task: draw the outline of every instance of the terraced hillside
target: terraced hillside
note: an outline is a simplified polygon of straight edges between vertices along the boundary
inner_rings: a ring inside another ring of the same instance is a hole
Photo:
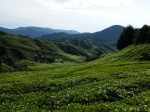
[[[133,45],[128,47],[117,53],[106,55],[101,56],[100,59],[91,62],[81,63],[77,63],[69,62],[48,64],[34,63],[30,67],[29,65],[27,71],[20,72],[6,73],[0,74],[0,95],[1,93],[0,102],[0,111],[41,111],[45,112],[49,111],[62,112],[78,112],[93,112],[132,112],[150,112],[150,68],[149,57],[150,45],[148,44],[136,45],[138,46]]]
[[[49,62],[53,62],[54,59],[59,59],[75,61],[77,60],[79,56],[82,57],[83,61],[85,61],[86,57],[92,57],[92,56],[97,54],[100,50],[103,54],[110,52],[115,52],[116,48],[112,44],[112,48],[110,44],[109,45],[105,44],[105,46],[101,45],[95,45],[92,43],[90,43],[90,48],[81,47],[84,46],[89,46],[89,42],[81,40],[74,40],[66,42],[52,42],[48,40],[44,40],[34,39],[23,36],[9,34],[1,31],[0,34],[0,48],[1,54],[4,54],[0,58],[3,58],[0,60],[6,60],[2,62],[9,65],[11,64],[7,63],[6,62],[14,60],[14,61],[18,61],[24,59],[26,59],[32,61]],[[77,43],[76,45],[75,43],[79,42],[81,46],[80,47]],[[73,41],[74,44],[72,44]]]
[[[108,56],[104,58],[100,61],[104,60],[102,61],[112,62],[121,61],[119,62],[134,61],[132,62],[137,61],[135,62],[140,61],[150,61],[150,44],[144,44],[134,45],[135,44],[131,45],[124,49],[120,51],[119,52],[112,55],[113,54],[107,55]]]
[[[50,41],[45,41],[34,39],[29,38],[21,36],[8,34],[6,33],[0,35],[0,43],[1,49],[2,47],[5,51],[7,56],[9,54],[16,58],[26,59],[33,60],[36,55],[40,57],[42,56],[46,56],[53,57],[55,55],[57,57],[61,56],[64,57],[68,55],[66,54],[56,46]]]

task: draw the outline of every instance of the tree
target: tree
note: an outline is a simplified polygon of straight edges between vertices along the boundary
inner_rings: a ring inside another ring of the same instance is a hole
[[[148,43],[150,43],[150,26],[149,28],[147,40]]]
[[[6,53],[6,49],[4,47],[0,46],[0,70],[2,66],[2,59],[3,57]]]
[[[117,43],[117,48],[120,50],[128,46],[129,44],[130,46],[133,42],[134,36],[134,28],[130,25],[126,27],[121,34],[119,39]]]
[[[138,44],[147,43],[149,39],[149,35],[148,32],[149,34],[149,29],[150,29],[148,25],[144,25],[141,29],[140,28],[136,35],[134,41],[135,44]]]

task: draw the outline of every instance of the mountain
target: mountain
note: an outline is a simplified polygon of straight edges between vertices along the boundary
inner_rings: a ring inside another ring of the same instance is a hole
[[[36,37],[40,37],[44,35],[54,33],[58,33],[63,32],[67,34],[78,34],[79,32],[73,30],[69,30],[55,29],[48,28],[36,27],[20,27],[15,29],[11,29],[0,27],[0,31],[3,31],[8,33],[20,35],[27,36],[34,38]]]
[[[117,42],[117,40],[118,40],[120,35],[124,28],[124,27],[119,25],[116,25],[109,27],[101,31],[93,33],[89,35],[89,39],[91,39],[96,42],[99,41],[103,41],[106,42],[104,41],[109,42]]]
[[[80,33],[76,31],[72,30],[68,30],[54,29],[49,28],[33,27],[21,27],[14,29],[9,29],[1,27],[0,26],[0,31],[2,31],[13,34],[21,35],[30,37],[35,38],[39,37],[41,39],[59,40],[60,40],[68,38],[81,38],[85,40],[92,40],[94,42],[114,42],[116,43],[119,38],[120,35],[124,28],[123,26],[118,25],[114,25],[112,26],[107,28],[101,31],[96,32],[92,33]]]
[[[93,33],[88,33],[74,34],[58,33],[54,33],[42,36],[42,37],[39,38],[42,39],[48,39],[57,41],[60,40],[71,38],[78,38],[86,40],[90,40],[94,42],[112,42],[116,43],[119,38],[120,35],[124,28],[124,27],[119,25],[116,25],[109,27],[101,31],[100,31]]]

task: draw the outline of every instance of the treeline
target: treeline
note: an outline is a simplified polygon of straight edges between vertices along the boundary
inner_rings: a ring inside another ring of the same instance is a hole
[[[120,50],[132,44],[139,44],[150,43],[150,26],[146,25],[143,25],[143,27],[139,29],[135,28],[131,25],[130,25],[126,27],[121,34],[119,39],[117,43],[117,48]]]

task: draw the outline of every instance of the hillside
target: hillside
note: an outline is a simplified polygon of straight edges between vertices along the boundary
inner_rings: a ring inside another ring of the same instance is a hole
[[[56,33],[63,32],[69,34],[78,34],[79,32],[73,30],[69,30],[55,29],[49,28],[35,27],[21,27],[13,29],[11,29],[0,27],[0,31],[2,31],[13,34],[21,35],[30,37],[35,38],[36,37],[40,37],[47,34]]]
[[[112,52],[116,52],[116,50],[115,45],[111,44],[94,44],[94,43],[83,40],[75,39],[69,39],[63,42],[52,42],[48,40],[42,40],[29,38],[25,36],[21,36],[10,34],[0,31],[0,49],[2,53],[1,52],[2,55],[0,57],[1,62],[11,66],[14,65],[15,62],[24,59],[32,61],[46,62],[49,63],[54,62],[55,59],[68,60],[72,61],[76,61],[80,55],[80,61],[90,61],[95,59],[99,57],[100,55],[105,54]]]
[[[102,60],[100,59],[102,62],[110,63],[118,61],[120,62],[124,62],[128,61],[126,62],[130,61],[134,62],[145,61],[150,61],[150,44],[140,44],[138,45],[131,45],[120,51],[116,53],[107,55],[106,57],[102,58]]]
[[[71,59],[69,54],[68,54],[64,52],[60,49],[54,44],[50,41],[34,39],[29,38],[21,36],[16,35],[8,34],[4,32],[3,31],[3,35],[1,31],[0,40],[0,45],[4,52],[4,56],[6,56],[6,58],[11,59],[12,56],[12,59],[19,60],[23,59],[32,60],[32,62],[35,58],[39,58],[39,61],[45,60],[41,58],[45,58],[50,61],[50,59],[59,58],[67,59]]]
[[[112,43],[95,43],[91,41],[87,41],[82,39],[76,38],[72,38],[74,39],[66,39],[62,41],[58,42],[56,42],[54,41],[53,43],[62,50],[67,53],[76,55],[81,56],[85,56],[86,61],[91,61],[96,59],[100,56],[104,54],[113,53],[113,52],[117,52],[116,45]]]
[[[100,59],[90,62],[80,63],[66,62],[62,63],[44,64],[35,63],[31,66],[28,66],[28,71],[19,72],[11,73],[6,73],[0,74],[0,90],[1,95],[0,102],[0,111],[7,111],[11,110],[16,111],[39,111],[74,112],[79,111],[90,112],[92,111],[97,112],[149,112],[150,108],[149,106],[150,104],[150,64],[147,58],[145,59],[143,54],[150,53],[150,44],[142,44],[140,45],[132,45],[122,50],[117,53],[106,55],[101,56]]]
[[[73,34],[69,34],[71,35],[64,33],[56,33],[45,35],[39,38],[42,39],[49,39],[55,41],[53,40],[58,41],[63,40],[67,38],[67,39],[70,38],[77,38],[85,40],[89,40],[95,42],[111,42],[116,43],[119,38],[120,35],[124,28],[123,26],[115,25],[110,27],[109,27],[101,31],[93,33],[89,33]]]

